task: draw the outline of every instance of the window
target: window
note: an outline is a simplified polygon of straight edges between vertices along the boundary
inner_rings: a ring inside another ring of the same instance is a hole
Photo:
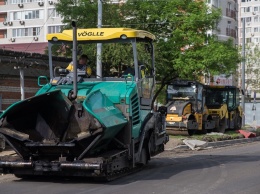
[[[26,3],[36,2],[43,1],[41,0],[10,0],[11,4],[15,4]]]
[[[11,21],[16,20],[22,20],[23,19],[23,15],[21,11],[17,11],[15,12],[10,12],[10,19]]]
[[[234,96],[235,92],[236,91],[227,91],[228,95],[228,108],[231,109],[233,108],[235,104],[234,105],[235,102],[235,98],[234,100],[235,94]]]
[[[246,38],[246,43],[251,43],[251,38]]]
[[[246,33],[250,33],[251,31],[251,27],[247,27],[249,28],[246,28]]]
[[[258,16],[255,16],[254,18],[254,22],[258,22]]]
[[[30,29],[26,28],[24,30],[24,36],[29,36],[29,30]]]
[[[231,10],[231,3],[229,1],[227,6],[228,10]]]
[[[245,10],[245,12],[250,12],[251,8],[252,7],[246,7]]]
[[[258,38],[254,38],[254,42],[257,43],[258,43]]]
[[[25,11],[24,13],[25,19],[39,19],[40,17],[40,10],[34,10],[32,11]]]
[[[31,28],[23,28],[13,29],[12,32],[12,37],[23,37],[34,36],[38,36],[40,33],[40,27],[35,27]]]
[[[22,20],[23,19],[22,16],[22,12],[14,12],[10,14],[13,14],[13,16],[12,20]]]
[[[35,36],[39,35],[40,29],[39,27],[34,27],[33,29],[32,27],[33,35],[34,36]]]
[[[60,26],[48,26],[48,33],[57,33],[61,32],[62,28],[62,25],[58,25]]]
[[[258,7],[254,7],[254,11],[257,12],[258,12]]]
[[[230,34],[231,22],[232,21],[228,21],[227,28],[229,32],[228,34]]]
[[[255,27],[254,30],[254,32],[258,32],[258,27]]]
[[[48,9],[48,17],[52,18],[57,17],[59,17],[59,15],[55,8],[50,8],[52,9]]]
[[[43,10],[33,10],[29,11],[25,11],[11,12],[10,14],[10,18],[11,22],[13,20],[20,20],[35,19],[42,19],[43,17]]]
[[[251,17],[246,17],[246,22],[251,22]]]

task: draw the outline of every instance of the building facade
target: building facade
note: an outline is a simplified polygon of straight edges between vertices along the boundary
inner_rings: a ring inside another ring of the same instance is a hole
[[[208,6],[212,8],[221,9],[222,15],[222,16],[217,26],[217,29],[215,30],[208,31],[208,35],[216,35],[219,41],[226,41],[231,38],[234,42],[234,46],[238,44],[238,12],[237,14],[238,9],[238,5],[237,0],[207,0],[207,2]],[[238,83],[238,79],[235,75],[227,77],[224,75],[217,75],[215,76],[208,76],[211,77],[206,80],[206,83],[213,85],[235,85],[235,87]]]
[[[237,44],[237,34],[238,26],[237,17],[237,13],[238,7],[237,0],[229,0],[225,1],[221,0],[208,0],[207,2],[210,7],[215,8],[221,9],[222,13],[222,16],[220,21],[219,22],[216,30],[209,31],[209,34],[213,34],[217,35],[218,39],[221,40],[225,41],[231,38],[233,39],[235,44]]]
[[[259,81],[260,75],[257,70],[260,66],[260,62],[259,57],[251,57],[256,54],[254,50],[256,46],[259,48],[260,38],[260,1],[256,0],[241,0],[239,3],[239,19],[238,17],[239,25],[239,45],[242,46],[243,42],[243,32],[245,32],[245,58],[246,56],[245,65],[245,91],[248,96],[252,98],[256,95],[254,95],[255,91],[258,99],[260,96],[259,89],[260,91]],[[245,28],[243,28],[243,20],[245,20]],[[240,74],[241,76],[242,65],[241,63],[240,70]]]
[[[251,43],[258,44],[260,40],[260,1],[256,0],[241,0],[239,3],[239,9],[240,7],[238,22],[239,20],[239,44],[242,45],[243,25],[243,20],[245,17],[245,43],[247,44]]]
[[[14,50],[18,51],[27,52],[43,53],[47,45],[46,36],[49,32],[50,33],[60,32],[62,26],[61,17],[57,13],[54,5],[56,0],[0,0],[0,49]]]

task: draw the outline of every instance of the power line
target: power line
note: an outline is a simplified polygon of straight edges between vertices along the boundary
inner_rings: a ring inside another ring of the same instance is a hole
[[[50,18],[50,17],[56,9],[54,7],[52,11],[50,14],[49,14],[47,19],[44,23],[40,28],[39,32],[39,34],[47,22]],[[34,40],[32,40],[27,47],[24,52],[28,51],[27,50],[31,45],[33,41]]]

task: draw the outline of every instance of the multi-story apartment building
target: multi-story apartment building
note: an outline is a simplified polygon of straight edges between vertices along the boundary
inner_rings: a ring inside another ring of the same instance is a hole
[[[242,23],[244,18],[245,18],[245,34],[246,38],[245,40],[246,44],[249,43],[253,43],[258,44],[260,39],[260,1],[256,0],[241,0],[239,3],[239,5],[240,9],[238,18],[239,24],[239,43],[241,46],[242,42],[242,37],[243,27]]]
[[[43,53],[43,52],[47,45],[46,34],[50,33],[59,32],[62,26],[61,17],[57,13],[54,6],[56,0],[0,0],[0,49],[14,50],[18,51],[27,52]]]
[[[254,73],[254,69],[259,69],[259,61],[257,60],[256,59],[255,63],[251,63],[248,57],[249,52],[250,53],[254,55],[254,50],[255,46],[259,46],[260,40],[260,1],[258,0],[243,0],[239,1],[239,13],[238,17],[239,25],[239,45],[243,45],[243,31],[245,31],[245,49],[246,47],[245,53],[246,57],[245,66],[245,86],[246,92],[249,96],[253,97],[255,91],[259,91],[260,89],[260,88],[257,84],[253,84],[255,79],[258,84],[259,77],[260,75]],[[245,20],[245,30],[243,27],[243,20]],[[260,97],[260,93],[257,93],[256,97]],[[240,67],[241,71],[242,67]]]
[[[217,36],[218,40],[225,41],[231,38],[233,39],[235,45],[239,44],[238,43],[238,19],[237,21],[238,16],[237,12],[238,8],[238,5],[237,0],[207,0],[207,3],[209,7],[221,9],[222,13],[222,15],[221,19],[218,24],[217,29],[215,30],[208,31],[208,35],[212,35],[213,34]],[[211,84],[217,85],[237,85],[237,81],[238,81],[234,75],[233,75],[228,78],[227,79],[225,75],[216,75],[218,76],[213,76],[213,79],[211,79]]]
[[[209,6],[213,8],[217,8],[221,9],[222,13],[222,17],[219,23],[218,24],[217,30],[213,30],[208,33],[217,35],[218,39],[221,40],[226,40],[230,38],[233,38],[235,43],[237,44],[237,28],[238,30],[237,24],[238,26],[237,19],[237,9],[238,7],[237,0],[229,0],[225,1],[221,0],[208,0],[207,2]]]

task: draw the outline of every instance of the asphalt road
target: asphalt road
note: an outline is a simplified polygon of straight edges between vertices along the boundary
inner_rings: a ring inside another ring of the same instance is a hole
[[[3,194],[64,194],[81,194],[88,193],[97,194],[101,193],[114,194],[187,194],[252,194],[260,194],[260,142],[253,142],[255,143],[244,144],[203,151],[192,151],[177,153],[174,151],[168,151],[153,159],[146,168],[141,171],[111,182],[105,183],[100,182],[98,183],[85,179],[77,179],[73,178],[69,179],[51,177],[29,180],[18,179],[11,175],[4,175],[0,177],[0,193]]]

